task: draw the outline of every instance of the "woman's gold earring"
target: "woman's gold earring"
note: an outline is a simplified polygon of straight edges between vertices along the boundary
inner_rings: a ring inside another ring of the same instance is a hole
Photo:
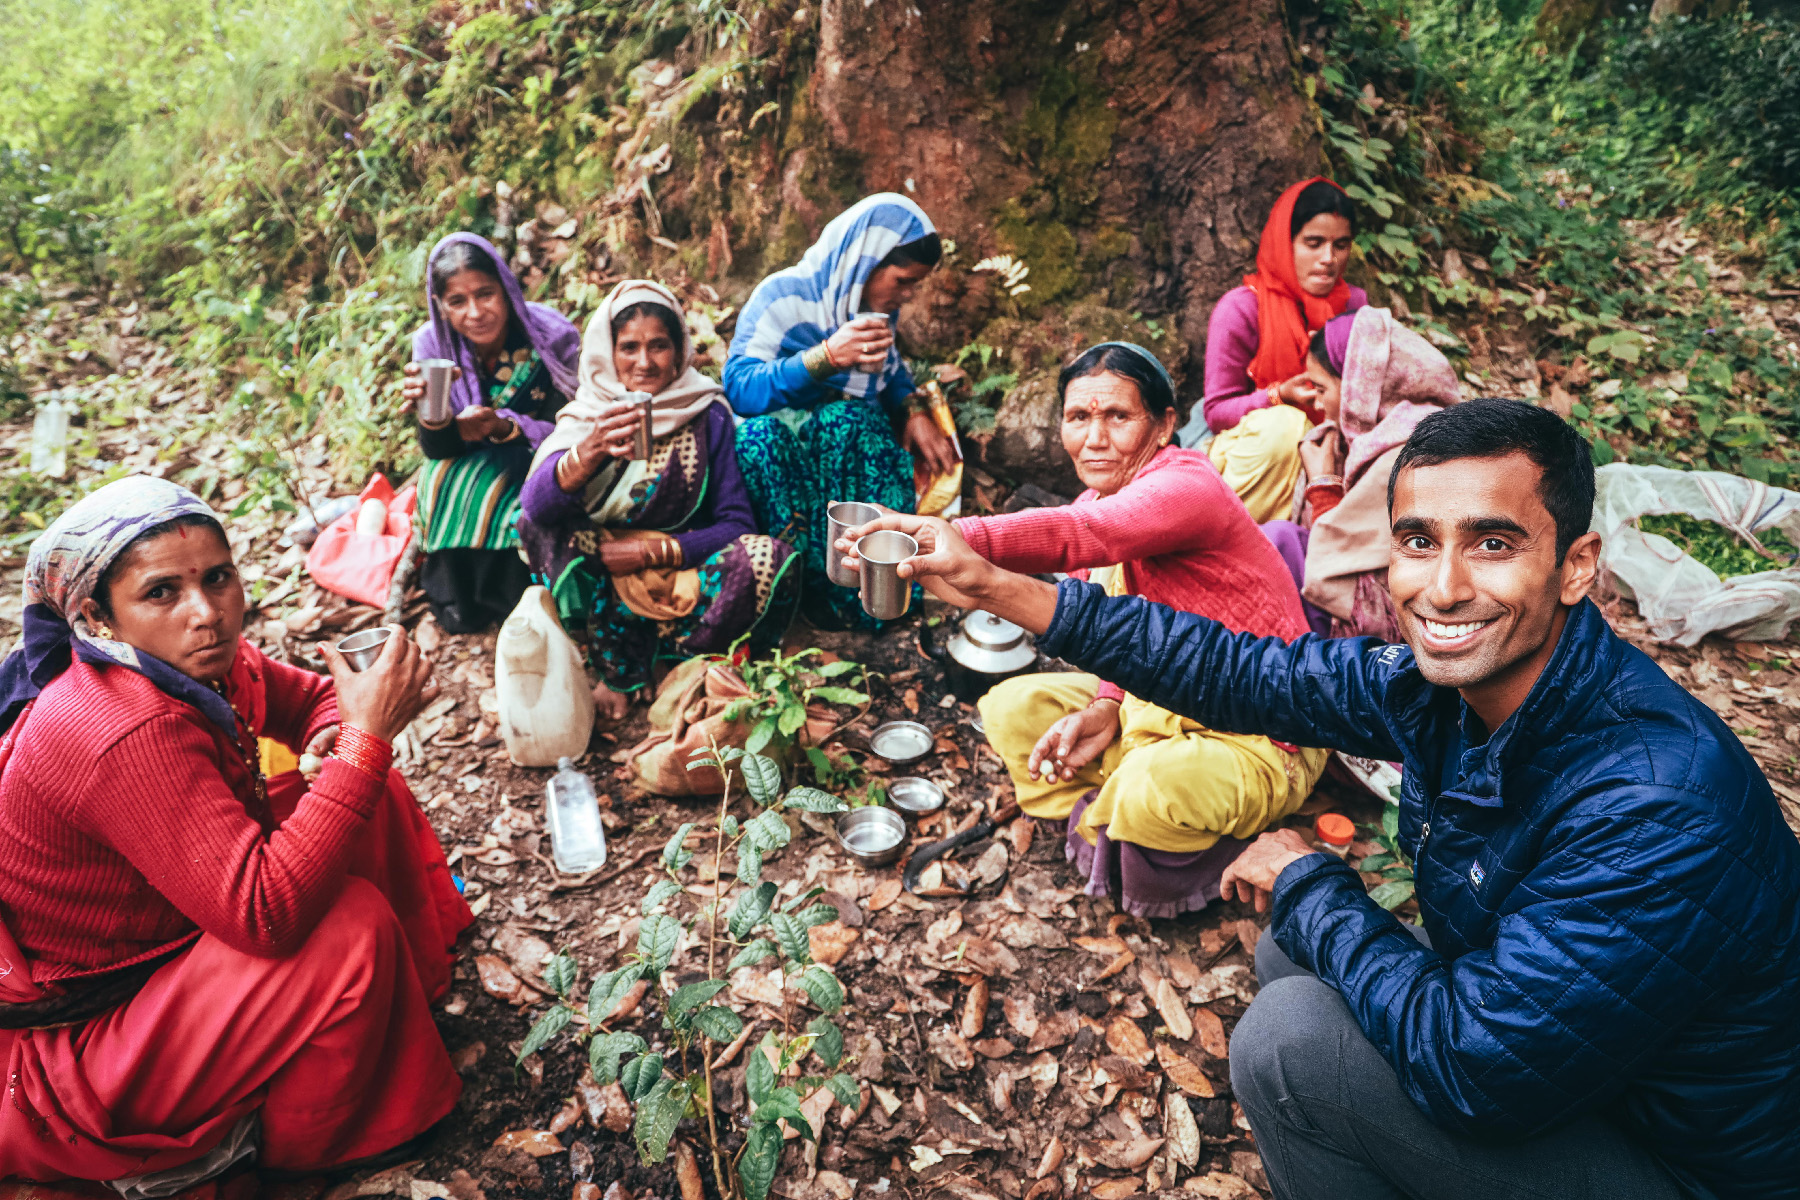
[[[104,640],[116,640],[114,632],[108,623],[101,623],[96,631],[99,637]]]

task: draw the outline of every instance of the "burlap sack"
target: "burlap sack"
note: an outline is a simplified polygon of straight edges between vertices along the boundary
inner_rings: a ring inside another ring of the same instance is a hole
[[[696,750],[706,749],[714,739],[718,745],[742,747],[754,723],[747,721],[726,721],[724,713],[731,703],[749,694],[739,673],[725,660],[697,656],[681,664],[664,679],[649,710],[650,734],[628,751],[639,786],[652,793],[666,796],[717,795],[724,789],[721,777],[716,768],[687,769]],[[801,745],[814,744],[835,730],[835,717],[827,707],[811,706],[798,740]]]

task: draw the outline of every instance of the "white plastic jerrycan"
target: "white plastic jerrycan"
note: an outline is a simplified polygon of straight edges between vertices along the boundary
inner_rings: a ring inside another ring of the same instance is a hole
[[[496,687],[502,735],[513,763],[525,767],[555,766],[560,758],[578,758],[585,752],[594,721],[594,702],[578,649],[561,628],[550,593],[543,586],[531,586],[503,624],[496,645]]]

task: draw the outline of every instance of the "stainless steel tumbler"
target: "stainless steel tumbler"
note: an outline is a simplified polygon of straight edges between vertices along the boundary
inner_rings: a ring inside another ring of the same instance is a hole
[[[393,636],[394,628],[389,626],[381,626],[354,633],[339,641],[335,648],[342,654],[353,671],[362,672],[380,656],[386,643]]]
[[[860,586],[859,575],[842,565],[844,554],[835,548],[836,542],[850,528],[857,527],[877,519],[882,515],[881,510],[871,504],[841,501],[829,505],[827,510],[828,522],[826,553],[827,575],[831,582],[840,586],[856,588]]]
[[[860,572],[861,578],[860,592],[862,607],[866,613],[880,620],[898,619],[908,611],[912,587],[911,582],[900,578],[897,573],[897,564],[918,554],[917,542],[911,537],[895,530],[882,530],[864,536],[855,544],[861,560]]]
[[[652,433],[652,415],[653,397],[651,393],[643,392],[631,392],[622,399],[638,405],[638,425],[634,432],[633,449],[633,460],[646,461],[650,458],[653,440]]]
[[[452,360],[441,358],[423,360],[421,366],[426,387],[425,393],[419,404],[418,413],[420,423],[431,428],[440,428],[449,422],[452,416],[449,396],[455,365]]]

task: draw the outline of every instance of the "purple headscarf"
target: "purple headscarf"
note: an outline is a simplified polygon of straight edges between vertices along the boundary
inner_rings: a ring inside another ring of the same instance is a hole
[[[149,476],[132,476],[110,483],[69,507],[34,541],[27,562],[24,590],[23,634],[17,647],[0,664],[0,733],[10,727],[25,704],[71,665],[71,653],[92,665],[124,667],[142,674],[163,691],[194,706],[229,733],[235,734],[236,722],[228,703],[217,693],[159,659],[93,629],[81,613],[82,602],[93,595],[108,567],[149,529],[182,516],[200,516],[219,524],[219,517],[196,495],[172,482]]]
[[[413,361],[445,357],[462,367],[462,376],[453,382],[450,399],[453,412],[486,403],[480,387],[480,374],[472,345],[452,328],[432,290],[432,271],[440,255],[453,245],[461,243],[476,247],[488,257],[505,293],[513,317],[519,322],[549,373],[553,386],[566,398],[573,398],[578,388],[578,368],[581,345],[580,332],[570,320],[546,305],[526,301],[516,275],[508,268],[496,247],[478,235],[461,231],[444,237],[433,247],[427,263],[425,282],[430,320],[413,334]],[[524,417],[509,412],[534,448],[554,426],[554,421]]]
[[[1355,316],[1353,311],[1336,317],[1326,323],[1323,329],[1329,368],[1341,378],[1344,372]]]

